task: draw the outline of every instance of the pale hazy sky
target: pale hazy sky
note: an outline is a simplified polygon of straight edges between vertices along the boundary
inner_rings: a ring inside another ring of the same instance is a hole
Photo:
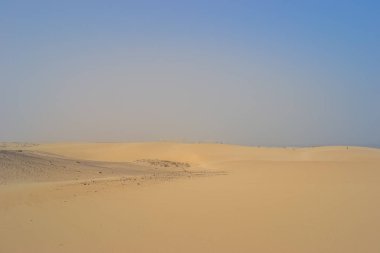
[[[362,145],[380,146],[380,1],[231,1],[32,1],[2,0],[0,4],[0,141],[141,141],[158,140],[219,141],[230,143],[254,145]]]

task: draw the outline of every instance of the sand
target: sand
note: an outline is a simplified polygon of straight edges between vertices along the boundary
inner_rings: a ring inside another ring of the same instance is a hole
[[[380,158],[380,149],[356,147],[272,148],[247,147],[218,144],[188,144],[160,142],[156,143],[66,143],[31,145],[7,144],[0,145],[0,170],[0,252],[263,252],[380,252]]]

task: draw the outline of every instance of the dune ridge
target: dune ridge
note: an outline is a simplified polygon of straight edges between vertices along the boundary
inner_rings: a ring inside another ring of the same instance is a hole
[[[101,161],[118,162],[129,162],[141,159],[152,159],[171,160],[196,164],[202,164],[210,162],[233,160],[272,161],[371,161],[378,160],[380,156],[380,149],[361,147],[331,146],[321,147],[299,148],[288,147],[280,148],[255,147],[210,143],[192,144],[169,142],[154,142],[150,143],[67,143],[43,144],[30,148],[33,150],[43,151],[73,158]]]

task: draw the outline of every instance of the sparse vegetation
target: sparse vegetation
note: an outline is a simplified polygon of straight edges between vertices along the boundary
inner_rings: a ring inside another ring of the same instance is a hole
[[[139,159],[141,160],[137,160],[134,162],[139,163],[145,165],[157,167],[166,168],[172,167],[181,168],[189,168],[190,166],[190,164],[189,163],[170,161],[166,160],[152,159]]]

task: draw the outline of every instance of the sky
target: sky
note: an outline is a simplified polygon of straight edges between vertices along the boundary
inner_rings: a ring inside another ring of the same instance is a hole
[[[126,141],[213,141],[246,145],[277,146],[351,145],[380,146],[380,1],[273,1],[218,0],[214,1],[95,1],[68,0],[62,1],[36,1],[0,0],[0,141],[54,142],[63,141]]]

